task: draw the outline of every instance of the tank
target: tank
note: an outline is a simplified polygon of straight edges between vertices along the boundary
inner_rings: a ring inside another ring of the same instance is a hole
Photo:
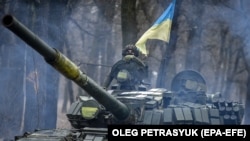
[[[90,96],[81,96],[71,105],[66,114],[68,120],[73,127],[69,129],[59,129],[39,130],[14,137],[16,141],[26,141],[31,140],[33,141],[40,140],[60,141],[91,140],[107,141],[108,125],[181,125],[185,124],[190,125],[240,125],[244,114],[244,109],[242,104],[234,101],[228,101],[222,98],[220,93],[211,94],[207,94],[207,89],[206,82],[202,75],[198,72],[193,70],[184,70],[175,75],[172,81],[170,90],[163,88],[152,88],[148,89],[146,85],[141,84],[134,90],[127,90],[121,89],[116,85],[111,86],[110,89],[105,89],[89,77],[75,65],[72,61],[57,50],[51,47],[38,37],[12,15],[5,15],[2,20],[4,26],[11,31],[44,57],[46,62],[67,78],[75,82],[76,84],[87,92]]]

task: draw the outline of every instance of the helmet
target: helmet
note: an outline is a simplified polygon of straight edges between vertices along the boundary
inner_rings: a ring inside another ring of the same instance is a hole
[[[122,56],[131,55],[133,55],[137,57],[139,56],[139,51],[135,45],[131,44],[128,45],[124,48],[122,52]]]

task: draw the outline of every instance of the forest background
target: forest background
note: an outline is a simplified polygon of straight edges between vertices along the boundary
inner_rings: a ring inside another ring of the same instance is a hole
[[[249,25],[250,1],[246,0],[177,0],[169,44],[159,41],[151,40],[146,43],[150,54],[145,60],[149,66],[149,81],[152,87],[161,87],[169,89],[173,78],[178,72],[188,69],[192,69],[201,73],[207,82],[207,94],[220,92],[225,99],[243,103],[246,109],[243,124],[250,124],[250,115],[249,111],[250,103],[250,38]],[[121,52],[123,47],[128,44],[134,44],[141,36],[155,21],[170,4],[172,0],[59,0],[55,1],[51,0],[44,1],[40,0],[0,0],[0,15],[1,19],[5,14],[12,14],[31,30],[52,47],[59,50],[78,65],[80,69],[99,84],[102,85],[113,64],[122,57]],[[46,128],[69,128],[70,126],[65,116],[68,106],[79,96],[87,93],[50,67],[40,55],[29,47],[12,33],[0,25],[0,87],[1,91],[0,98],[0,140],[9,139],[28,131]]]

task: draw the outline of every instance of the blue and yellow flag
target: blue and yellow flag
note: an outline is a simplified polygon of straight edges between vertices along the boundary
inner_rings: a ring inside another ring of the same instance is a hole
[[[167,42],[169,42],[170,36],[171,27],[172,23],[173,15],[174,15],[175,3],[176,0],[173,0],[171,4],[169,6],[157,20],[153,25],[152,27],[147,30],[135,44],[138,49],[145,55],[147,56],[148,52],[147,54],[146,45],[146,41],[149,39],[156,39],[161,40]]]

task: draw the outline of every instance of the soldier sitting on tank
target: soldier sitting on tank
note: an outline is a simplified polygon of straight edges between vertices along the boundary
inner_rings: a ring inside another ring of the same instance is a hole
[[[113,80],[114,79],[116,79],[118,87],[120,87],[116,89],[129,90],[136,90],[141,83],[142,85],[143,80],[148,77],[148,66],[142,61],[138,58],[139,54],[139,51],[135,45],[129,44],[123,49],[122,54],[123,58],[117,62],[113,65],[111,71],[108,76],[104,84],[104,88],[106,88],[107,89]]]

